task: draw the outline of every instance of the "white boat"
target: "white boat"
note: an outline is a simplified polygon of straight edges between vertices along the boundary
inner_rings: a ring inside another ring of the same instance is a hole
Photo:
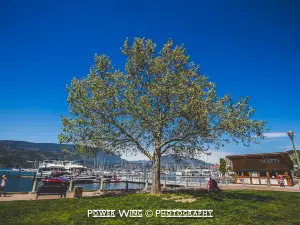
[[[202,173],[203,176],[211,176],[212,174],[210,170],[208,169],[203,169],[201,173]]]
[[[33,173],[37,172],[37,169],[24,169],[21,171],[26,172],[35,172]]]
[[[116,174],[120,175],[124,175],[129,174],[129,172],[124,170],[120,170],[122,171],[117,171]]]
[[[102,175],[104,176],[102,177],[113,177],[114,173],[113,173],[109,171],[103,171]]]
[[[78,180],[82,180],[95,179],[96,177],[97,176],[92,176],[78,175],[80,176],[76,176],[75,179]]]
[[[176,174],[176,176],[182,176],[184,174],[180,171],[177,171]]]
[[[65,172],[72,174],[76,174],[77,172],[77,175],[82,174],[86,174],[87,176],[87,166],[86,168],[83,164],[83,161],[64,161],[63,163],[65,168]]]
[[[44,160],[39,166],[39,167],[37,171],[37,175],[43,176],[47,176],[51,175],[52,172],[56,170],[64,171],[65,169],[65,167],[62,161],[58,160]]]
[[[166,170],[165,175],[176,175],[176,173],[175,172],[167,171]]]
[[[103,171],[99,170],[92,170],[91,173],[91,175],[98,177],[100,177],[102,175]]]
[[[182,174],[184,176],[199,176],[202,174],[198,171],[200,170],[192,169],[187,169],[183,171]]]

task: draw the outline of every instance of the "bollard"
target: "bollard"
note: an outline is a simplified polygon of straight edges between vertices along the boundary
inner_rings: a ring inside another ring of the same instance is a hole
[[[200,187],[202,186],[201,182],[201,178],[199,179]]]
[[[148,180],[146,180],[144,190],[147,190],[148,188]]]
[[[101,191],[105,190],[104,189],[104,179],[101,179],[101,181],[99,189]]]
[[[225,177],[225,182],[228,187],[228,181]]]
[[[32,182],[33,184],[36,179],[36,173],[34,173],[34,176]]]
[[[270,181],[271,180],[267,179],[267,186],[270,187]]]
[[[164,184],[164,188],[166,188],[166,178],[165,176]]]
[[[71,180],[69,186],[69,192],[73,191],[72,190],[73,184],[73,180]]]
[[[128,191],[128,181],[126,179],[126,191]]]
[[[188,187],[188,178],[186,178],[185,181],[185,187]]]
[[[36,178],[33,184],[32,192],[30,193],[34,193],[36,190],[37,183],[37,179]]]

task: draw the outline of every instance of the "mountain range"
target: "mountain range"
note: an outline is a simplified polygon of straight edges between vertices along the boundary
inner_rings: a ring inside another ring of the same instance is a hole
[[[35,143],[23,141],[4,140],[0,140],[0,168],[4,168],[19,167],[28,168],[33,166],[32,162],[26,162],[29,161],[41,161],[45,159],[49,159],[74,160],[79,160],[84,159],[89,166],[93,166],[95,163],[115,165],[118,164],[124,164],[133,166],[136,165],[146,165],[151,166],[151,161],[128,161],[123,159],[119,156],[114,154],[108,154],[101,150],[100,149],[96,159],[93,157],[87,156],[71,155],[61,150],[62,145],[54,143]],[[161,166],[170,168],[179,167],[184,168],[189,166],[194,167],[200,166],[204,166],[205,162],[201,160],[195,159],[181,159],[178,163],[173,155],[164,155],[161,159]],[[72,145],[68,145],[68,147],[72,147]]]

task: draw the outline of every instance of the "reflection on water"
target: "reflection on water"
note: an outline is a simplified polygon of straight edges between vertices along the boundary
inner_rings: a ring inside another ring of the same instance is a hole
[[[5,190],[7,192],[28,192],[32,190],[33,182],[32,178],[17,178],[16,176],[12,176],[5,174],[7,178],[7,184]]]
[[[125,189],[126,187],[126,183],[124,182],[121,182],[117,183],[105,183],[104,185],[104,189],[107,190],[121,189]],[[92,184],[75,184],[75,186],[83,186],[83,189],[86,190],[99,190],[100,186],[100,183],[94,183]],[[128,188],[131,189],[140,189],[144,188],[144,184],[142,184],[128,183]]]
[[[32,177],[18,178],[14,175],[10,175],[6,173],[3,175],[6,175],[7,179],[7,185],[5,189],[6,192],[28,192],[32,191],[33,184],[33,180]],[[124,182],[121,182],[117,183],[105,183],[104,185],[104,189],[108,190],[109,189],[125,189],[126,187],[126,183]],[[83,186],[84,191],[85,190],[98,190],[100,187],[100,183],[91,183],[89,184],[75,183],[74,186]],[[144,184],[140,184],[128,183],[128,188],[131,189],[139,189],[144,188]],[[40,181],[37,186],[38,188],[41,183]],[[4,174],[0,174],[1,176]]]

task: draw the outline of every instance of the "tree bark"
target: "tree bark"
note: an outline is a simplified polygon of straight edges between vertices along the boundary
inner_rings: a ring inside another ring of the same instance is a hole
[[[161,192],[160,175],[160,162],[161,158],[160,155],[154,154],[154,156],[152,162],[152,178],[151,193],[156,194],[160,194]]]

